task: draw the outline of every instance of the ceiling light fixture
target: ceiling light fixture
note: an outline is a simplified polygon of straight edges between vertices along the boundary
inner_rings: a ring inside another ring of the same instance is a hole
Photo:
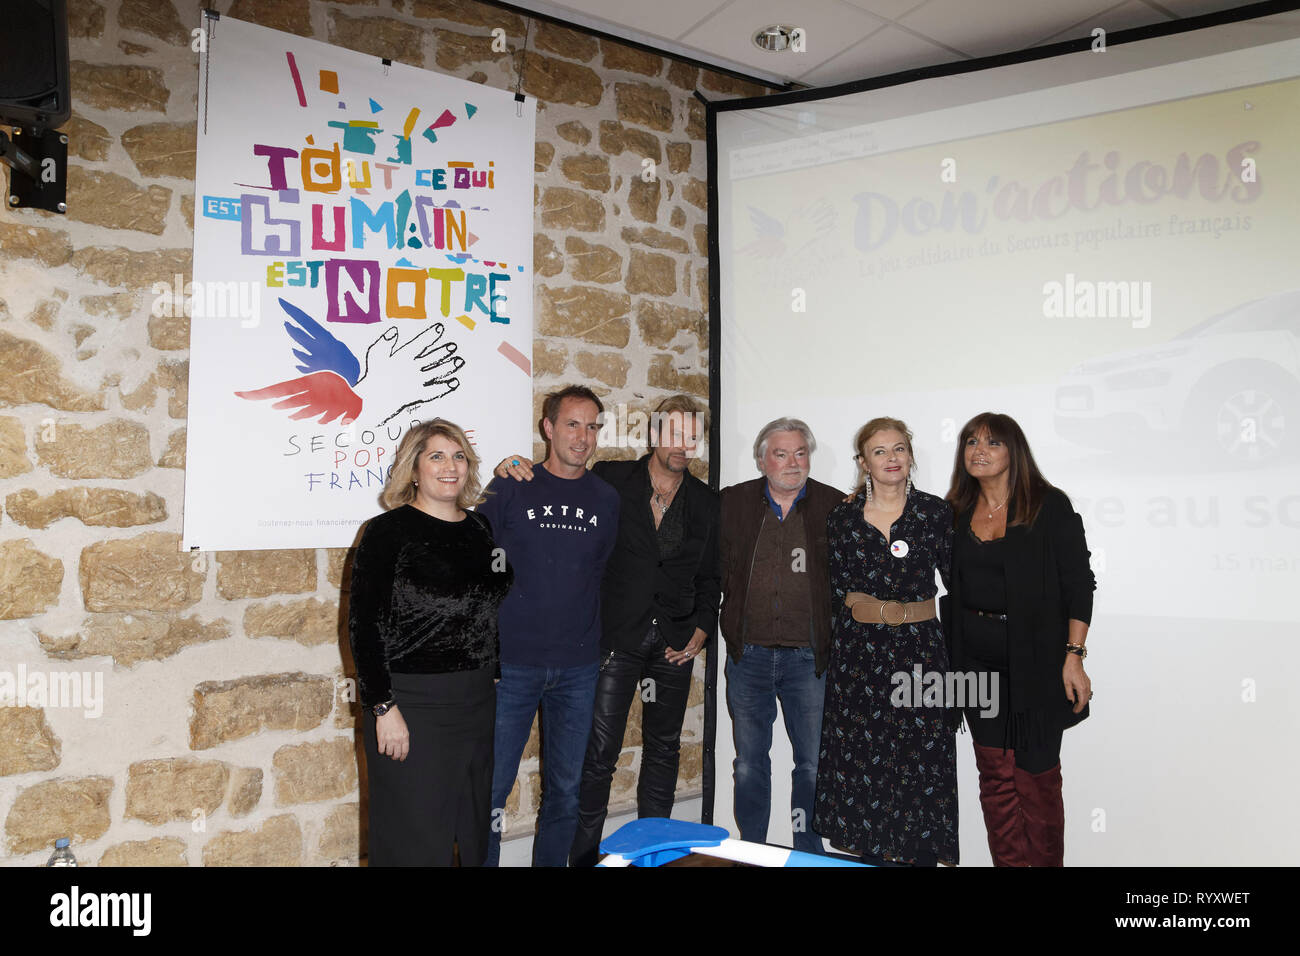
[[[781,52],[786,50],[790,47],[791,41],[795,28],[778,25],[770,25],[759,30],[753,37],[754,44],[762,50],[772,52]]]

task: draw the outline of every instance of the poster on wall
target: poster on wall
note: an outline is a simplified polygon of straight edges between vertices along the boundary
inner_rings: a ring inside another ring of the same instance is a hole
[[[450,77],[224,17],[206,20],[199,89],[193,275],[183,290],[156,284],[154,309],[192,316],[183,547],[202,551],[352,546],[360,524],[380,511],[378,500],[401,438],[414,423],[442,417],[463,426],[487,470],[508,453],[532,446],[532,254],[535,100]]]

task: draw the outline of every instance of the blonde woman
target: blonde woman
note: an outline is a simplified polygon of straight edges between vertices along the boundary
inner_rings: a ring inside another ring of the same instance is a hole
[[[834,507],[826,521],[833,618],[813,828],[832,842],[876,865],[933,865],[958,861],[958,816],[953,719],[943,700],[926,699],[921,687],[948,670],[945,640],[936,615],[936,568],[947,581],[953,538],[951,509],[943,499],[913,488],[911,433],[902,421],[878,417],[862,427],[854,438],[860,481],[853,498]]]
[[[374,866],[448,866],[457,846],[461,865],[482,866],[488,847],[498,645],[497,614],[514,574],[495,546],[489,522],[467,509],[480,502],[479,460],[461,427],[437,418],[412,428],[402,439],[380,501],[386,511],[367,522],[354,558],[349,609],[349,636],[358,676],[369,784],[369,865]]]

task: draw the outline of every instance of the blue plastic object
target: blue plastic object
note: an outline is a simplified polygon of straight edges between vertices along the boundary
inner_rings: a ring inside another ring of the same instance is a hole
[[[725,828],[663,818],[643,818],[627,823],[601,842],[600,849],[603,854],[615,854],[634,859],[641,866],[658,866],[689,854],[691,847],[716,846],[730,837]]]
[[[776,867],[863,867],[859,862],[786,849],[781,847],[745,843],[731,839],[728,831],[720,827],[664,818],[645,818],[627,823],[601,842],[600,849],[609,858],[617,858],[620,866],[658,867],[689,855],[696,849],[711,855],[752,865]]]

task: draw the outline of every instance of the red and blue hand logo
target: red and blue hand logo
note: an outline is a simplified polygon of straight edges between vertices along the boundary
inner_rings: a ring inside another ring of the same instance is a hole
[[[305,312],[283,299],[277,300],[291,320],[284,323],[285,330],[300,348],[292,349],[302,376],[254,390],[234,392],[241,398],[257,401],[275,399],[272,408],[293,410],[289,417],[295,420],[315,418],[321,425],[337,421],[345,425],[359,418],[363,409],[392,408],[374,422],[380,426],[403,412],[441,398],[461,387],[456,374],[465,364],[454,342],[439,343],[446,331],[442,323],[433,323],[400,345],[397,326],[390,326],[366,348],[364,368],[349,348]]]

